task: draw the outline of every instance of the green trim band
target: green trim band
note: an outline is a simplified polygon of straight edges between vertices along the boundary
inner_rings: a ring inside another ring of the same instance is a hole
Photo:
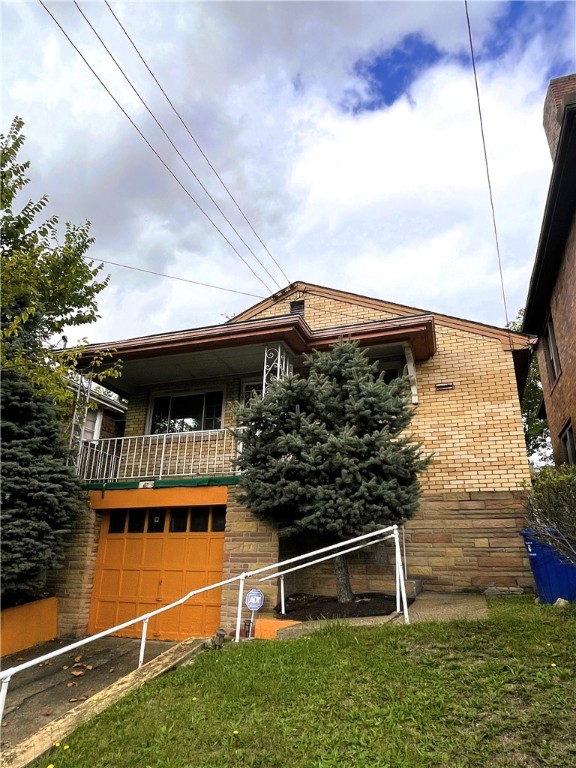
[[[240,481],[240,477],[236,475],[231,475],[227,476],[214,476],[187,478],[160,479],[148,481],[132,481],[101,483],[88,483],[83,487],[88,490],[104,490],[108,491],[113,490],[139,489],[142,482],[150,483],[145,487],[154,489],[158,488],[220,486],[237,485]]]

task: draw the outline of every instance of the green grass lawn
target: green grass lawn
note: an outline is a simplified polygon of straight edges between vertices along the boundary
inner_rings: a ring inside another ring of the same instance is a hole
[[[64,768],[239,768],[258,766],[265,768],[416,768],[480,766],[485,768],[521,766],[569,768],[576,765],[576,607],[561,609],[535,606],[531,598],[504,598],[491,600],[489,620],[354,628],[339,624],[298,640],[249,642],[203,653],[194,665],[174,671],[139,689],[73,733],[65,742],[33,766]]]

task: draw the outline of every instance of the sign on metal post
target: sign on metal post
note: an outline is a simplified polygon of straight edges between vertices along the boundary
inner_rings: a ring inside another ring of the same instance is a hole
[[[252,630],[254,623],[254,613],[262,607],[264,603],[264,593],[259,589],[252,589],[247,594],[245,600],[246,605],[251,612],[250,624],[248,630],[248,638],[251,637]]]
[[[258,589],[251,589],[247,594],[245,599],[245,603],[249,610],[253,612],[259,610],[263,606],[264,602],[264,595],[262,591]]]

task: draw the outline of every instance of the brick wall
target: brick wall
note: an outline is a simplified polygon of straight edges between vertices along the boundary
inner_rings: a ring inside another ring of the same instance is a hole
[[[551,298],[550,311],[554,327],[562,372],[552,388],[550,382],[542,342],[537,345],[538,362],[540,369],[555,460],[560,463],[564,458],[558,436],[570,418],[573,426],[576,430],[576,288],[576,215],[573,220],[566,246],[564,258]]]
[[[545,100],[543,116],[543,123],[549,146],[552,158],[554,161],[561,128],[561,110],[565,97],[576,91],[576,74],[572,74],[568,76],[554,79],[550,83]]]
[[[278,561],[278,535],[271,525],[255,519],[236,499],[238,494],[237,486],[229,487],[227,509],[223,580],[238,575],[243,572],[272,564]],[[222,602],[221,625],[229,632],[235,627],[239,586],[236,582],[222,589]],[[265,605],[259,612],[260,616],[270,615],[278,600],[277,586],[274,579],[260,584],[255,578],[246,581],[245,592],[252,588],[259,588],[265,594]],[[243,604],[243,619],[251,616],[248,610]]]

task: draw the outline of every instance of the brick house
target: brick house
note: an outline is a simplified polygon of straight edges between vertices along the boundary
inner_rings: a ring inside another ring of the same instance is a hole
[[[525,311],[523,330],[539,337],[536,349],[542,380],[544,402],[550,430],[555,463],[576,463],[575,429],[576,425],[576,74],[551,81],[544,106],[544,125],[553,161],[553,168],[537,251]]]
[[[269,525],[257,520],[237,502],[238,478],[234,472],[235,441],[228,430],[235,425],[236,404],[262,391],[270,377],[301,369],[303,353],[327,349],[341,337],[356,339],[389,377],[408,375],[414,409],[412,432],[434,458],[422,479],[423,494],[418,514],[404,526],[408,579],[436,591],[484,590],[489,584],[504,588],[529,586],[532,582],[521,538],[524,486],[530,480],[518,397],[531,359],[528,341],[524,334],[297,281],[222,325],[114,342],[115,355],[124,361],[122,377],[109,384],[129,401],[124,438],[84,441],[78,464],[90,497],[85,521],[74,542],[61,585],[61,633],[95,632],[177,599],[191,590],[278,560],[288,552]],[[212,633],[218,626],[233,627],[237,598],[236,584],[163,615],[149,630],[151,636],[169,638]],[[394,576],[389,552],[368,550],[351,564],[352,586],[357,591],[394,589]],[[332,593],[334,588],[331,570],[318,566],[295,575],[287,590]],[[271,580],[262,587],[267,600],[262,613],[270,612],[277,600],[277,586]],[[106,345],[91,345],[87,357]]]

